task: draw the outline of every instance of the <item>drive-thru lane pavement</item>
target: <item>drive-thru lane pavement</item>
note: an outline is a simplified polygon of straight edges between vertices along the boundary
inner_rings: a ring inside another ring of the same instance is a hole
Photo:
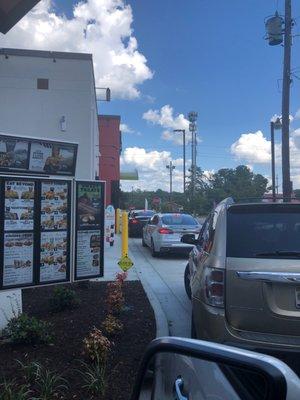
[[[187,261],[187,257],[171,255],[168,255],[156,258],[152,257],[149,249],[142,247],[141,239],[131,238],[129,241],[129,253],[133,255],[135,263],[135,269],[138,274],[142,274],[143,278],[148,284],[159,301],[167,319],[169,328],[169,333],[173,336],[190,337],[191,304],[185,292],[184,285],[184,272]]]

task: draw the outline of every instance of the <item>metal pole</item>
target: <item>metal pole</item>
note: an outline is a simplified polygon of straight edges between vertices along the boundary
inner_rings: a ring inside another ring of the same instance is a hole
[[[170,202],[172,198],[172,161],[170,161]]]
[[[291,31],[292,27],[291,8],[291,0],[285,0],[285,24],[284,47],[284,63],[283,72],[282,105],[282,171],[283,201],[287,202],[291,200],[291,192],[290,169],[290,161],[289,138],[289,118],[290,96],[290,90],[291,78],[290,74],[291,62]]]
[[[275,174],[275,152],[274,133],[274,123],[272,120],[270,124],[271,132],[271,160],[272,178],[272,197],[274,203],[276,200],[276,193]]]

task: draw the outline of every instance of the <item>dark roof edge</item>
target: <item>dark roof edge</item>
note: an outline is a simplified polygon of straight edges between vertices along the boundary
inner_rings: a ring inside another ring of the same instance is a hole
[[[35,57],[44,58],[67,59],[90,60],[92,60],[92,54],[84,53],[61,52],[57,51],[32,50],[28,49],[1,48],[0,49],[0,54],[5,55],[16,56],[20,56]]]
[[[119,115],[110,115],[102,114],[98,114],[98,118],[108,118],[117,119],[121,119],[121,116]]]

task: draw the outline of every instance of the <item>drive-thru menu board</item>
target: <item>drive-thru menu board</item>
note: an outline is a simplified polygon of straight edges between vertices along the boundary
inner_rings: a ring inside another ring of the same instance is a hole
[[[99,277],[103,276],[103,262],[104,240],[104,198],[105,186],[104,182],[95,182],[79,181],[76,185],[76,252],[75,275],[75,279],[85,279],[93,277]]]
[[[27,286],[66,281],[70,279],[70,269],[71,185],[70,181],[59,180],[3,177],[0,181],[0,233],[1,237],[0,246],[0,289]]]

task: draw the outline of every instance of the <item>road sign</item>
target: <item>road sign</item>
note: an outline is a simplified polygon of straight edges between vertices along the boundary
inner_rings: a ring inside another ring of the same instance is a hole
[[[113,206],[112,205],[108,205],[106,208],[105,213],[105,230],[106,242],[110,243],[111,246],[113,246],[114,242],[115,222],[115,210]]]
[[[122,257],[121,256],[120,262],[119,260],[118,264],[123,271],[126,271],[130,269],[133,265],[133,263],[131,259],[126,255]]]

